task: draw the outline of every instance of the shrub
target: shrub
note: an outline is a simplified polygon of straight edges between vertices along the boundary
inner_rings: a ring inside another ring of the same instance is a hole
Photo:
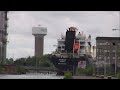
[[[70,72],[65,72],[64,75],[64,79],[72,79],[72,73]]]
[[[76,71],[76,75],[84,75],[85,73],[85,69],[79,68],[77,68]]]
[[[118,79],[120,79],[120,73],[118,73],[117,76]]]
[[[91,76],[93,73],[93,68],[92,67],[88,67],[85,69],[85,73],[87,76]]]
[[[25,74],[26,72],[26,71],[23,67],[19,66],[16,66],[18,67],[16,68],[18,73],[21,74]]]
[[[4,67],[0,65],[0,73],[3,73],[5,71]]]
[[[86,67],[85,69],[79,68],[76,69],[76,75],[84,75],[91,76],[93,73],[93,68],[90,66]]]

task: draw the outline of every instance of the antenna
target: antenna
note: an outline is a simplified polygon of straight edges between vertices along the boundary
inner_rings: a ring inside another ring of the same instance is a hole
[[[14,52],[13,54],[13,61],[14,59]]]
[[[83,32],[82,30],[82,34],[83,36]]]
[[[38,24],[38,26],[41,26],[41,24]]]

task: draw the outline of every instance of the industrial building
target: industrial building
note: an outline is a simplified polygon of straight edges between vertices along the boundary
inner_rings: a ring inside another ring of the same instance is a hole
[[[117,66],[118,68],[120,64],[120,51],[119,53],[120,47],[120,37],[96,37],[96,59],[98,63],[98,65],[103,66],[101,65],[105,66],[103,65],[108,66],[112,66],[110,67],[114,69],[112,70],[117,70]]]
[[[8,35],[7,31],[8,23],[7,25],[8,19],[7,15],[8,11],[0,11],[0,64],[5,64],[6,62],[6,54],[7,40],[7,35]]]
[[[35,37],[35,56],[38,57],[42,56],[44,52],[44,36],[47,35],[47,29],[48,28],[39,26],[37,27],[33,27],[32,29],[32,33]]]

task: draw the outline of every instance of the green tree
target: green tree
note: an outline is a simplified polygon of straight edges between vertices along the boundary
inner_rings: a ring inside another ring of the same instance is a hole
[[[6,59],[6,64],[13,64],[14,62],[13,58],[9,58],[11,59]]]
[[[50,62],[49,57],[49,55],[45,55],[39,58],[39,64],[40,66],[49,67],[53,66],[54,65]]]
[[[26,63],[26,58],[20,58],[14,61],[14,63],[15,65],[19,65],[24,66],[25,61]]]
[[[40,57],[34,57],[36,56],[30,57],[30,56],[27,58],[20,58],[14,61],[15,66],[16,65],[27,66],[36,66],[36,64],[39,68],[39,66],[46,67],[53,67],[54,66],[52,62],[50,60],[51,54],[47,54],[45,55],[44,55]]]

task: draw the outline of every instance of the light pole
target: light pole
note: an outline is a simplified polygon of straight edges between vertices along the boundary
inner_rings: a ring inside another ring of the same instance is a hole
[[[99,59],[97,62],[97,75],[99,75]]]
[[[109,47],[109,51],[108,54],[109,52],[108,58],[109,56],[109,76],[111,73],[111,64],[110,53],[110,49]]]
[[[0,42],[0,47],[1,49],[0,53],[1,51],[1,57],[0,60],[1,58],[0,63],[1,65],[2,61],[2,42]]]
[[[111,29],[114,31],[119,30],[119,36],[120,34],[120,11],[118,12],[119,14],[119,28],[117,29]]]
[[[113,45],[115,49],[115,72],[114,70],[115,74],[116,76],[117,64],[117,52],[116,54],[117,48],[116,43],[113,43]]]
[[[106,76],[106,62],[105,51],[103,51],[104,55],[104,76]]]
[[[116,62],[117,64],[116,59],[117,57],[116,54],[117,47],[114,42],[115,50],[115,76],[116,74],[116,68],[117,70]],[[114,31],[118,30],[119,32],[119,37],[120,35],[120,10],[119,13],[119,29],[111,29]],[[119,38],[119,44],[120,42],[120,36]]]
[[[35,57],[36,63],[36,73],[37,71],[37,57]]]
[[[115,74],[116,76],[117,64],[116,66],[117,62],[116,60],[117,56],[116,53],[117,55],[116,50],[117,52],[117,47],[115,43],[113,44],[115,47]],[[119,37],[120,35],[120,29],[112,29],[113,31],[118,30],[119,30]],[[119,44],[120,42],[120,36],[119,38]]]
[[[117,62],[116,61],[117,57],[116,53],[117,47],[115,45],[115,74],[116,76],[117,65],[116,66]]]
[[[103,51],[104,53],[104,74],[106,77],[106,65],[107,63],[106,59],[105,50]],[[108,45],[108,42],[105,42],[106,45]]]
[[[119,37],[120,35],[120,29],[111,29],[114,31],[118,30],[119,32]],[[120,40],[120,39],[119,38],[119,40]]]
[[[106,62],[105,51],[104,54],[104,76],[106,76]]]

